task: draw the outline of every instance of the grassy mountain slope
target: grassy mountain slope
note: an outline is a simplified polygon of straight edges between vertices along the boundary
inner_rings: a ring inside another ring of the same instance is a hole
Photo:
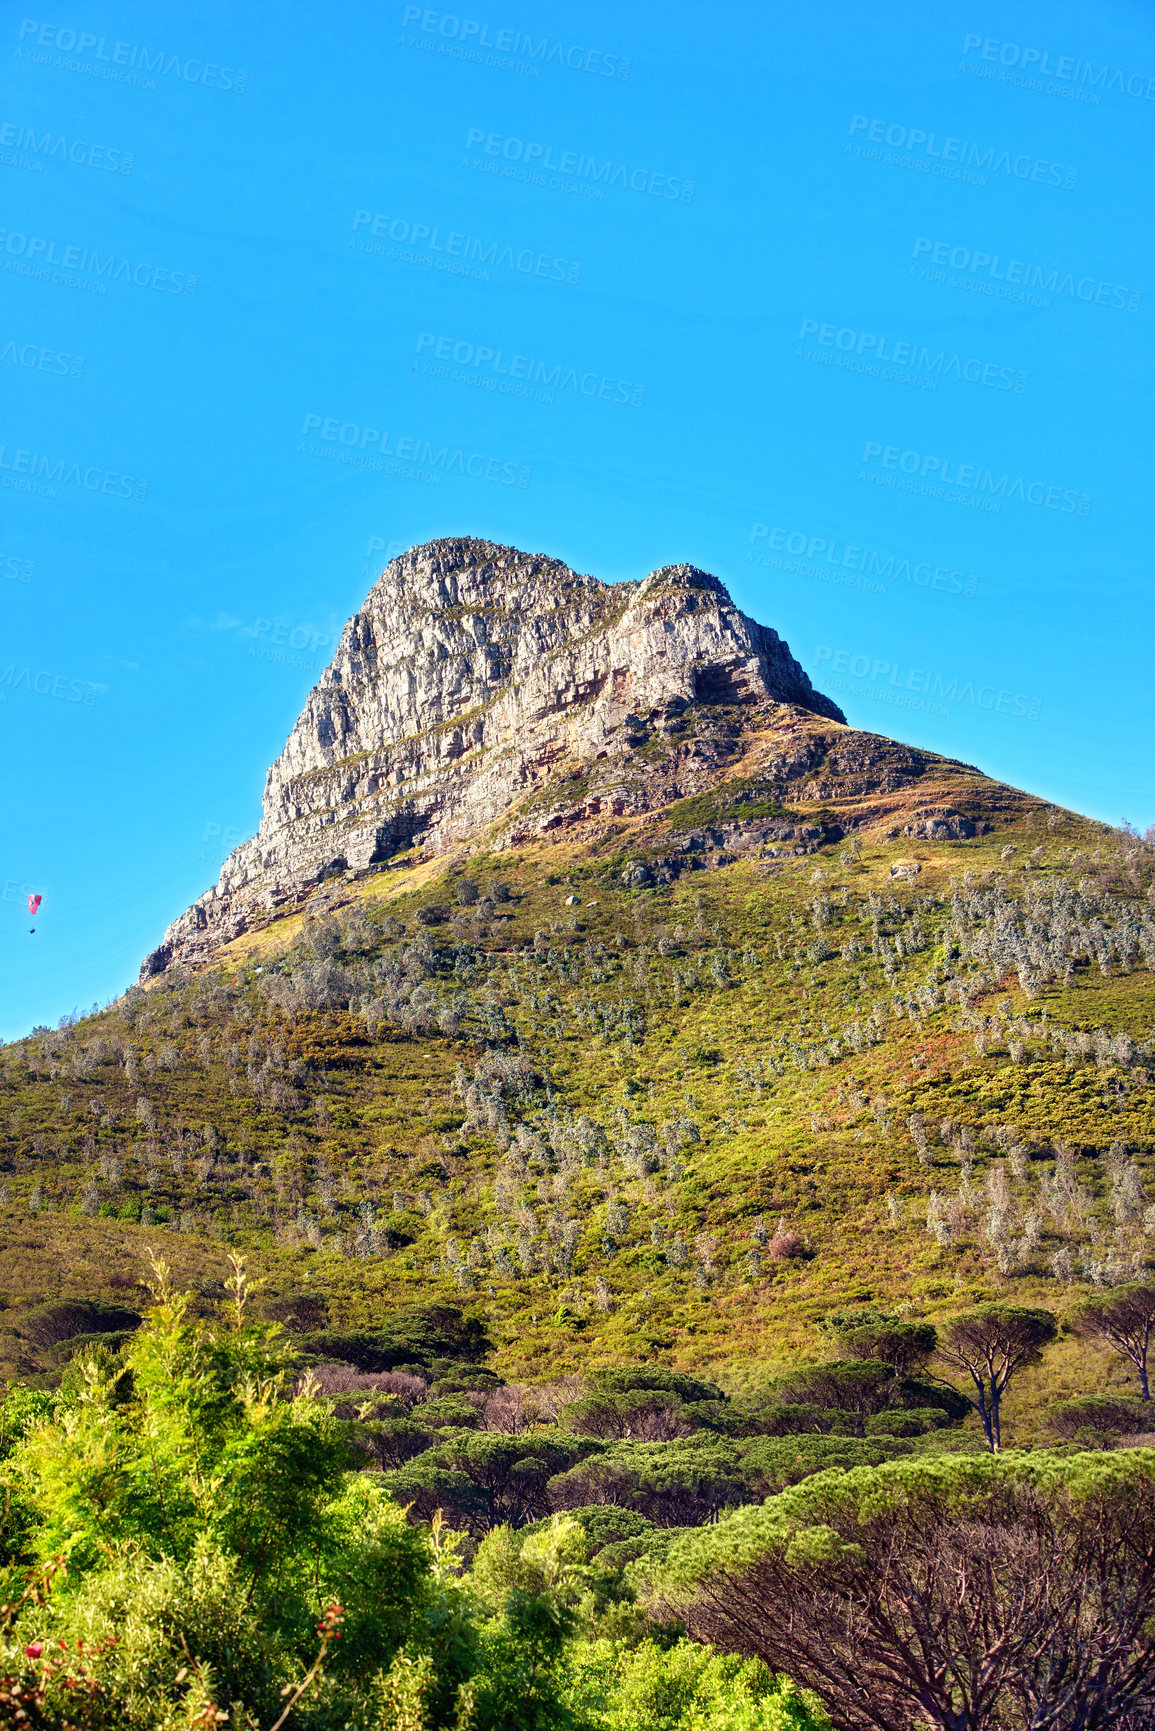
[[[765,1366],[820,1356],[817,1317],[872,1301],[935,1319],[993,1295],[1063,1311],[1090,1287],[1136,1277],[1155,1247],[1152,1065],[1155,853],[1143,843],[990,781],[974,769],[788,708],[745,711],[705,703],[630,739],[632,773],[658,776],[670,751],[696,754],[707,788],[637,819],[589,809],[586,765],[567,765],[470,852],[322,885],[306,909],[235,941],[200,973],[171,971],[71,1027],[37,1033],[0,1051],[0,1328],[34,1302],[62,1295],[124,1300],[154,1245],[184,1278],[214,1291],[228,1247],[247,1247],[275,1293],[312,1292],[329,1327],[369,1327],[403,1304],[442,1298],[486,1319],[502,1374],[540,1380],[627,1358],[702,1370],[736,1388]],[[1020,1383],[1009,1416],[1026,1434],[1041,1403],[1122,1377],[1074,1339],[1062,1339]],[[12,1330],[0,1334],[0,1373],[50,1370]]]

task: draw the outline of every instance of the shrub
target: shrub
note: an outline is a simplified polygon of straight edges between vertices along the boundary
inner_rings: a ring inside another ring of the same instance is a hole
[[[278,1331],[245,1324],[246,1286],[238,1271],[231,1328],[191,1320],[187,1297],[172,1296],[161,1264],[158,1302],[125,1348],[131,1386],[105,1373],[99,1354],[80,1355],[70,1370],[77,1382],[38,1423],[27,1414],[4,1468],[9,1516],[2,1533],[10,1584],[18,1556],[31,1562],[41,1583],[19,1601],[0,1642],[0,1675],[45,1697],[44,1723],[64,1724],[68,1668],[83,1677],[100,1725],[167,1731],[223,1698],[233,1703],[240,1723],[268,1723],[317,1655],[317,1617],[326,1604],[340,1604],[341,1641],[325,1661],[325,1688],[338,1724],[348,1721],[363,1684],[371,1689],[409,1643],[428,1649],[455,1615],[434,1569],[429,1537],[409,1525],[378,1479],[347,1472],[355,1460],[346,1431],[319,1401],[291,1393],[298,1369]],[[438,1656],[439,1687],[454,1688],[465,1660],[464,1648]],[[39,1662],[49,1645],[76,1656],[59,1671]]]
[[[37,1350],[42,1351],[77,1336],[133,1329],[140,1324],[140,1313],[128,1307],[82,1300],[67,1300],[43,1304],[17,1315],[11,1326]]]
[[[721,1401],[725,1399],[722,1390],[712,1383],[658,1366],[627,1365],[619,1367],[594,1369],[590,1379],[596,1388],[614,1392],[641,1390],[658,1391],[672,1394],[684,1402]]]
[[[770,1239],[767,1245],[767,1253],[773,1260],[802,1259],[807,1256],[806,1244],[800,1235],[792,1231],[777,1231]]]
[[[306,1334],[323,1329],[328,1319],[328,1307],[323,1297],[315,1293],[297,1293],[267,1300],[262,1307],[264,1316],[271,1321],[276,1321],[292,1332]]]
[[[865,1414],[876,1412],[888,1404],[894,1391],[895,1375],[890,1366],[873,1359],[849,1359],[802,1367],[777,1380],[774,1391],[787,1404],[804,1404]]]
[[[933,1355],[937,1342],[937,1332],[933,1325],[925,1323],[905,1323],[881,1313],[851,1313],[827,1319],[827,1327],[844,1357],[878,1361],[891,1367],[896,1377],[903,1378],[924,1367]]]
[[[1149,1404],[1101,1395],[1091,1395],[1053,1404],[1044,1413],[1044,1420],[1051,1433],[1061,1439],[1083,1441],[1089,1446],[1109,1446],[1111,1440],[1122,1435],[1142,1432],[1149,1422],[1151,1410]]]

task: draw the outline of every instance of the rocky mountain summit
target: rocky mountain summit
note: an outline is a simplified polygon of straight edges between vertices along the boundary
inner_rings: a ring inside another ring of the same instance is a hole
[[[739,612],[720,580],[689,565],[665,566],[640,581],[609,584],[574,572],[557,560],[474,539],[455,537],[418,546],[390,563],[343,632],[338,648],[267,776],[260,830],[230,855],[215,886],[175,921],[140,970],[144,979],[176,963],[207,961],[221,944],[316,899],[318,888],[474,844],[500,849],[579,823],[596,827],[685,804],[740,770],[729,805],[711,807],[714,829],[682,821],[681,850],[741,849],[775,839],[799,850],[833,834],[828,814],[792,822],[780,802],[791,791],[806,801],[850,800],[902,786],[925,773],[931,758],[845,731],[842,710],[816,690],[776,633]],[[960,826],[968,820],[941,803],[919,812],[916,823]]]

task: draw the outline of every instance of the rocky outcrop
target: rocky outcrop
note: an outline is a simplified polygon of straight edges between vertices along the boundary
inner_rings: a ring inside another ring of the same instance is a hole
[[[980,833],[987,833],[991,826],[983,822],[977,823],[964,815],[946,806],[917,811],[910,822],[903,827],[902,833],[913,838],[932,840],[953,840],[968,839]]]
[[[267,778],[259,833],[228,857],[217,885],[175,922],[141,968],[144,979],[176,961],[205,960],[219,944],[304,899],[325,879],[374,871],[401,853],[439,854],[484,835],[496,846],[553,828],[558,813],[534,797],[561,774],[580,783],[566,809],[585,817],[647,809],[693,790],[725,763],[725,736],[696,738],[675,778],[638,773],[639,753],[651,737],[676,734],[688,709],[788,705],[842,723],[842,711],[816,690],[776,633],[741,614],[718,579],[687,564],[663,568],[638,582],[607,584],[548,558],[473,539],[450,539],[416,547],[390,564],[344,631],[332,662],[313,692]]]

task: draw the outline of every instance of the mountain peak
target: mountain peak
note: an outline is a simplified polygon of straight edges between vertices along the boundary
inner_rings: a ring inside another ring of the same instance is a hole
[[[601,765],[606,813],[641,812],[698,789],[700,766],[689,770],[684,786],[625,772],[647,727],[667,723],[688,708],[782,705],[842,723],[841,709],[817,692],[778,634],[741,613],[720,579],[687,563],[663,567],[638,582],[606,583],[546,556],[463,536],[414,546],[388,565],[344,630],[332,661],[311,694],[267,778],[259,833],[228,858],[216,886],[176,921],[141,970],[145,978],[177,960],[203,960],[221,943],[303,901],[321,880],[336,874],[361,875],[414,848],[432,856],[485,836],[493,846],[526,834],[508,819],[566,763]]]

